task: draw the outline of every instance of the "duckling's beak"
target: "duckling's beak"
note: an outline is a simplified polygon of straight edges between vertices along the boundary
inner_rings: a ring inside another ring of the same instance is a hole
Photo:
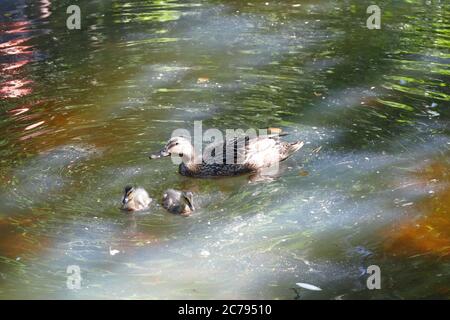
[[[158,159],[158,158],[170,156],[170,153],[166,150],[168,149],[164,148],[162,149],[156,153],[154,154],[152,154],[148,157],[151,159]]]

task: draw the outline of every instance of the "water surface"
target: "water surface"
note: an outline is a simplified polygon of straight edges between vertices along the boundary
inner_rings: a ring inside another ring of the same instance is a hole
[[[72,1],[5,1],[0,6],[0,298],[232,299],[357,299],[450,298],[450,142],[449,119],[450,5],[444,1],[378,1],[382,11],[382,30],[366,29],[368,1],[118,1],[112,0],[78,1],[82,11],[82,30],[66,30],[66,9]],[[146,155],[162,146],[176,128],[193,129],[194,120],[202,120],[204,129],[279,127],[290,133],[288,140],[305,140],[305,147],[282,165],[280,177],[270,182],[248,183],[247,176],[208,181],[181,177],[170,160],[150,161]],[[169,214],[156,204],[166,188],[193,190],[199,209],[189,219]],[[129,216],[118,210],[123,187],[130,183],[144,186],[155,199],[149,212]],[[374,264],[382,268],[382,290],[367,290],[365,268]],[[83,277],[81,290],[68,290],[66,284],[68,265],[79,265]],[[319,286],[323,291],[308,291],[295,286],[298,281]]]

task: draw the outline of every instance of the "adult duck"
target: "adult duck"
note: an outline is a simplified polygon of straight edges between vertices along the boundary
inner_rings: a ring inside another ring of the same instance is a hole
[[[257,172],[265,168],[273,166],[286,159],[296,152],[304,145],[304,141],[299,141],[291,143],[281,140],[279,136],[286,135],[271,134],[251,138],[247,136],[239,137],[220,143],[212,144],[206,148],[202,158],[197,155],[194,148],[189,139],[180,136],[172,137],[160,151],[150,156],[153,159],[175,155],[181,157],[182,161],[179,167],[179,174],[186,176],[204,178],[218,177],[223,176],[234,176],[248,173]]]

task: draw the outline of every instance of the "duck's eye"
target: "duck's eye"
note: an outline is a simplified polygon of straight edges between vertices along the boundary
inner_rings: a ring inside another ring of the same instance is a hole
[[[176,141],[175,145],[179,145],[178,141],[177,143]]]

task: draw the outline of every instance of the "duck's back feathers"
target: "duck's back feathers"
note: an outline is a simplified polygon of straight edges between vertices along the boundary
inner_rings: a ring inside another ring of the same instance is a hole
[[[273,151],[277,154],[277,145],[282,143],[279,138],[281,136],[277,134],[264,135],[266,136],[253,137],[245,136],[237,137],[221,142],[214,143],[207,146],[203,155],[203,162],[208,163],[237,164],[246,164],[252,156],[257,156],[266,152],[268,153]],[[282,134],[283,136],[288,134]]]
[[[242,174],[252,172],[264,167],[268,167],[276,163],[284,160],[300,149],[304,145],[301,141],[290,143],[280,140],[278,134],[272,134],[270,135],[255,137],[251,138],[247,136],[238,137],[222,142],[212,144],[208,146],[203,154],[202,163],[190,168],[182,163],[180,166],[180,173],[189,176],[201,176],[205,177],[218,176],[229,176]],[[283,136],[288,134],[282,134]]]

